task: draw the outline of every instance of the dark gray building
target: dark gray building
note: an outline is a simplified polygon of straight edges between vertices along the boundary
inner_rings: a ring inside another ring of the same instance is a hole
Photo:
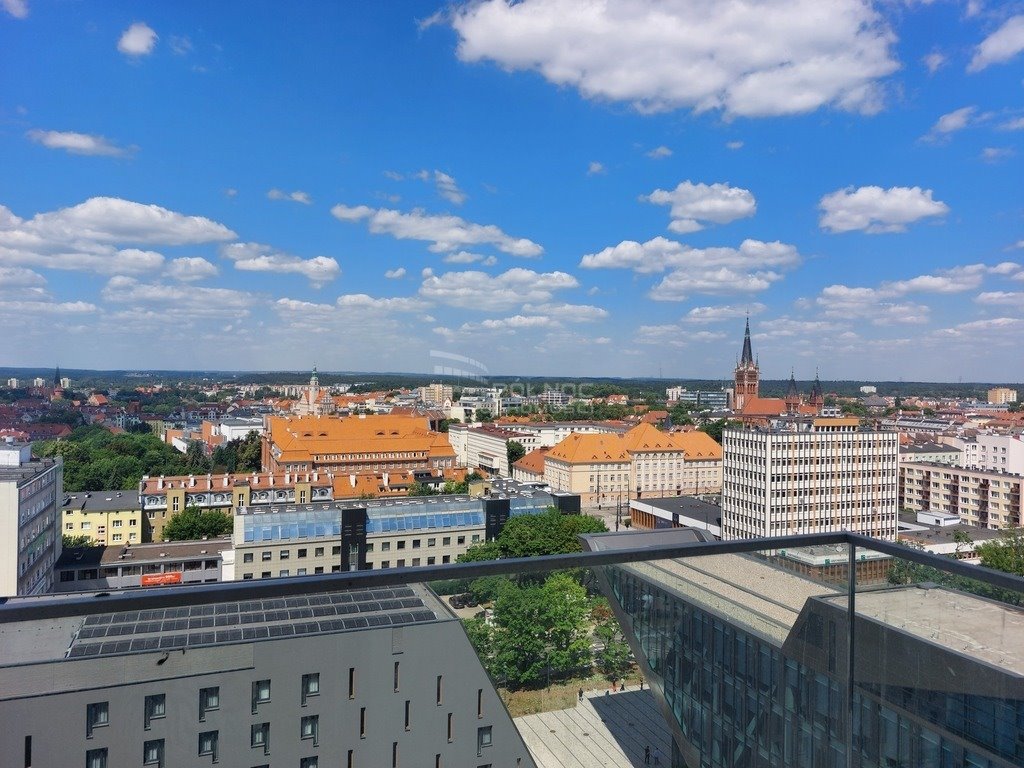
[[[422,584],[122,612],[0,622],[0,755],[4,766],[114,768],[129,766],[194,766],[320,768],[482,766],[525,768],[535,765],[459,623],[438,598]],[[31,604],[40,616],[59,598],[41,598]]]

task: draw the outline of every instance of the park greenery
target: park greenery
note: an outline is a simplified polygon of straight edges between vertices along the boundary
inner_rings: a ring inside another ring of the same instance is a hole
[[[192,505],[170,517],[163,529],[163,539],[173,541],[196,540],[223,536],[231,533],[233,528],[233,518],[230,513],[219,510],[200,510]]]
[[[449,585],[448,591],[467,591],[475,601],[492,606],[492,619],[474,618],[466,621],[466,632],[490,674],[511,690],[535,688],[556,681],[588,677],[594,667],[611,680],[621,678],[632,665],[632,657],[606,600],[596,593],[585,571],[560,571],[549,575],[491,576]],[[542,514],[511,517],[495,540],[471,546],[458,562],[474,562],[513,558],[526,558],[582,551],[578,535],[608,531],[601,519],[587,515],[563,515],[552,507]]]
[[[84,426],[74,430],[70,436],[56,441],[41,441],[34,444],[33,449],[36,455],[43,457],[62,456],[64,463],[64,490],[70,492],[93,491],[136,488],[144,475],[177,475],[190,472],[188,458],[150,433],[142,434],[131,433],[113,434],[106,429],[96,426]]]
[[[215,448],[211,457],[213,471],[220,472],[241,473],[258,472],[261,468],[261,439],[258,431],[252,430],[243,438],[237,438]]]
[[[474,471],[467,474],[465,478],[461,481],[447,480],[438,490],[430,485],[417,482],[410,485],[407,492],[408,496],[415,497],[437,495],[464,494],[468,493],[470,483],[482,480],[483,476]]]

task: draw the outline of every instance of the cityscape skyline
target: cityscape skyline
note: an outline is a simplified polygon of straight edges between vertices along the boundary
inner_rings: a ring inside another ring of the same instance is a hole
[[[730,379],[747,314],[764,378],[854,380],[977,381],[1024,381],[1024,236],[1020,154],[1024,125],[1024,6],[1014,3],[874,3],[839,0],[744,6],[742,15],[698,2],[541,3],[381,4],[365,7],[292,6],[286,19],[272,6],[247,6],[243,25],[234,6],[103,6],[5,0],[0,6],[0,166],[0,321],[6,326],[5,365],[100,369],[306,370],[432,371],[435,350],[476,360],[493,374]]]

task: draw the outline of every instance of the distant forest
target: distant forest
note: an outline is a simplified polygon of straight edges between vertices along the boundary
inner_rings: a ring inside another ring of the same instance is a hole
[[[509,387],[513,392],[535,394],[547,388],[562,389],[573,396],[602,396],[614,393],[624,393],[639,399],[661,399],[667,387],[683,386],[689,389],[717,390],[732,383],[718,379],[648,378],[578,377],[563,376],[531,377],[493,376],[482,382],[466,378],[446,377],[427,373],[319,372],[321,386],[348,384],[354,392],[411,388],[435,381],[450,384],[458,389],[493,386]],[[61,375],[72,379],[74,388],[80,390],[132,387],[161,383],[166,385],[181,384],[201,385],[204,381],[237,384],[302,384],[308,382],[309,371],[279,372],[182,371],[102,371],[61,368]],[[823,379],[822,387],[826,394],[845,396],[860,396],[860,387],[868,384],[876,387],[880,396],[956,397],[985,399],[987,391],[992,386],[1009,386],[1024,390],[1024,383],[940,382],[831,381]],[[54,369],[0,367],[0,382],[12,376],[26,381],[39,376],[51,383]],[[788,387],[788,380],[761,380],[761,396],[784,396]],[[805,393],[811,390],[812,380],[798,380],[798,390]]]

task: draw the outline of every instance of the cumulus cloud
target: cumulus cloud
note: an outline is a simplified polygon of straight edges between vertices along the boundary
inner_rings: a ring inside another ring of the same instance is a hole
[[[533,315],[542,315],[550,318],[572,323],[594,322],[608,317],[609,313],[603,308],[591,305],[577,305],[565,303],[528,304],[522,306],[523,312]]]
[[[587,98],[627,102],[645,113],[685,108],[700,112],[722,109],[727,115],[764,116],[806,113],[829,105],[852,112],[875,113],[882,107],[882,79],[899,68],[892,51],[896,38],[883,17],[865,0],[737,0],[726,4],[697,0],[623,0],[619,2],[580,3],[575,0],[526,0],[516,3],[490,0],[468,4],[452,14],[452,23],[460,38],[457,54],[465,62],[493,61],[507,70],[534,70],[554,84],[575,87]]]
[[[660,159],[672,156],[673,152],[668,146],[661,145],[647,152],[646,156],[653,159]]]
[[[148,205],[117,198],[97,197],[71,207],[38,214],[27,220],[22,219],[0,204],[0,259],[6,263],[61,269],[93,271],[108,274],[135,274],[159,269],[165,260],[159,252],[131,247],[139,245],[160,245],[173,246],[217,242],[234,238],[236,234],[226,227],[205,217],[184,215],[156,205]]]
[[[117,49],[123,54],[136,57],[151,54],[155,46],[158,38],[155,31],[143,22],[136,22],[129,26],[122,34],[117,44]]]
[[[464,335],[485,332],[495,332],[514,333],[520,330],[555,328],[559,326],[558,322],[552,318],[543,316],[514,315],[514,316],[497,319],[493,318],[477,322],[471,322],[463,323],[458,330],[458,333]]]
[[[385,277],[389,279],[400,279],[406,275],[406,270],[403,266],[398,268],[385,271]]]
[[[579,283],[572,275],[560,271],[543,273],[521,268],[514,268],[495,276],[479,271],[454,272],[441,275],[428,275],[424,279],[419,292],[424,299],[451,306],[480,310],[501,311],[529,303],[548,303],[557,291],[578,287]]]
[[[19,19],[24,19],[28,17],[29,11],[27,0],[1,0],[0,5],[10,16]]]
[[[1009,17],[997,30],[987,37],[976,47],[974,55],[967,68],[969,72],[978,72],[993,64],[1005,63],[1024,51],[1024,14]]]
[[[1014,156],[1016,151],[1009,147],[984,147],[979,157],[986,163],[996,163]]]
[[[933,191],[914,187],[893,187],[887,190],[877,186],[867,186],[855,189],[850,187],[823,196],[819,202],[819,207],[822,212],[819,222],[821,228],[833,234],[858,230],[873,234],[905,231],[907,225],[929,217],[942,217],[950,211],[945,203],[933,199]]]
[[[300,203],[305,205],[309,205],[313,202],[309,193],[299,190],[291,192],[286,192],[276,188],[272,188],[267,194],[268,199],[272,200],[291,201]]]
[[[606,169],[604,165],[597,161],[591,161],[588,166],[587,175],[598,175],[606,173]]]
[[[451,176],[438,170],[434,170],[433,177],[438,193],[443,197],[456,205],[460,205],[464,203],[467,198],[467,196],[458,186],[454,178]]]
[[[34,129],[27,132],[27,136],[30,140],[47,148],[63,150],[72,154],[100,156],[123,156],[129,153],[128,149],[119,146],[102,136],[65,131],[54,131]]]
[[[366,294],[349,294],[339,296],[336,303],[339,308],[344,308],[388,312],[420,312],[429,305],[422,300],[415,297],[401,297],[379,298],[370,296]]]
[[[173,279],[184,282],[188,282],[201,280],[216,276],[219,272],[216,266],[204,258],[198,257],[184,257],[173,259],[167,268],[166,274]]]
[[[387,234],[398,239],[412,239],[432,243],[428,248],[431,252],[442,253],[478,245],[489,244],[510,255],[527,258],[536,258],[544,252],[541,246],[525,238],[511,237],[496,226],[475,224],[453,215],[430,215],[418,209],[408,213],[390,209],[374,209],[364,205],[351,207],[338,203],[330,211],[338,220],[354,222],[365,220],[371,232],[375,234]]]
[[[1024,116],[1011,119],[999,125],[999,130],[1011,131],[1024,130]]]
[[[942,115],[923,138],[925,141],[938,142],[948,139],[952,134],[962,130],[980,120],[982,116],[978,116],[976,106],[967,106]]]
[[[745,305],[726,305],[693,307],[684,317],[682,321],[693,324],[707,324],[734,320],[762,313],[767,307],[761,303],[755,302]]]
[[[752,192],[722,182],[709,185],[702,183],[695,184],[687,180],[682,182],[673,190],[658,189],[640,199],[656,204],[671,206],[671,221],[668,228],[672,231],[683,234],[702,230],[707,223],[725,224],[740,218],[753,216],[756,211],[756,202]]]
[[[283,273],[295,273],[306,277],[313,285],[318,287],[337,278],[342,272],[335,258],[321,256],[306,259],[273,249],[270,245],[249,242],[224,245],[221,249],[221,255],[233,261],[236,269],[243,271]]]
[[[457,252],[448,254],[443,257],[443,262],[451,264],[466,264],[479,263],[483,266],[492,266],[498,263],[495,256],[486,256],[465,251],[459,251]]]
[[[647,345],[668,346],[676,348],[682,348],[694,343],[718,342],[726,338],[726,334],[722,332],[702,331],[695,332],[691,329],[674,324],[662,324],[658,325],[641,325],[637,330],[635,338],[636,343]]]
[[[981,293],[974,299],[977,303],[985,305],[998,306],[1015,306],[1024,308],[1024,292],[1015,292],[995,291]]]
[[[136,304],[144,307],[157,306],[164,312],[170,307],[177,313],[193,315],[197,317],[234,317],[241,313],[247,314],[255,299],[252,294],[231,289],[198,287],[190,285],[172,285],[165,283],[143,283],[134,278],[120,275],[111,278],[101,292],[102,297],[106,302],[124,304]]]
[[[740,141],[731,141],[726,143],[726,147],[731,150],[737,150],[741,149],[744,145],[744,141]]]
[[[0,266],[0,291],[6,290],[12,288],[22,289],[22,288],[43,286],[46,282],[45,278],[40,274],[30,269],[19,267],[14,267]]]
[[[933,51],[922,58],[922,61],[930,74],[934,74],[939,69],[946,63],[946,59],[945,55],[937,51]]]

